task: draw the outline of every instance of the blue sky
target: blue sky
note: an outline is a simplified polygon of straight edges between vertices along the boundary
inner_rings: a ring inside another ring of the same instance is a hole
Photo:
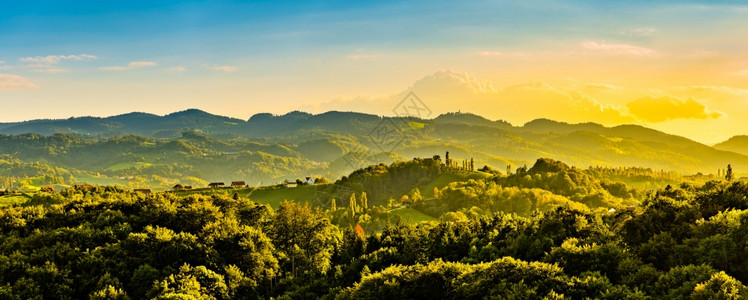
[[[390,109],[372,105],[416,86],[428,87],[426,94],[441,88],[422,80],[449,80],[455,88],[446,93],[467,99],[475,95],[458,95],[461,87],[488,83],[499,93],[515,86],[538,82],[591,100],[591,107],[613,108],[630,118],[592,119],[605,124],[636,122],[671,132],[689,132],[707,125],[720,129],[744,117],[735,113],[746,89],[748,69],[748,8],[739,1],[651,1],[530,0],[526,1],[180,1],[0,1],[0,99],[12,109],[3,121],[87,115],[104,116],[137,110],[163,114],[192,107],[245,119],[257,112],[281,113],[298,108],[318,112],[330,109],[365,111],[385,115]],[[692,98],[706,108],[697,116],[721,116],[713,119],[686,115],[652,123],[626,109],[629,102],[647,97],[670,97],[675,106],[686,103]],[[432,99],[437,111],[473,110],[488,117],[520,124],[538,116],[521,107],[508,111],[512,97],[493,95],[497,109],[479,109],[466,100],[461,106],[448,99]],[[584,117],[570,118],[573,113],[549,111],[539,116],[577,122]],[[604,93],[582,90],[591,85],[615,87]],[[712,87],[710,94],[686,92],[687,87]],[[707,132],[692,137],[705,141],[723,138]],[[579,107],[579,111],[589,111],[590,107]]]

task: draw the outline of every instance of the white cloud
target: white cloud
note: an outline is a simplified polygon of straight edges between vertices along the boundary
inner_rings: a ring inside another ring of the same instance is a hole
[[[483,80],[477,78],[471,74],[452,70],[443,70],[427,76],[415,82],[411,88],[415,91],[424,91],[441,93],[445,95],[450,95],[456,93],[460,95],[469,94],[483,94],[494,93],[497,91],[490,82]]]
[[[187,70],[186,67],[182,66],[174,66],[176,67],[172,67],[167,70],[171,71],[180,72],[185,72]]]
[[[495,56],[502,56],[506,55],[502,52],[498,51],[477,51],[479,52],[475,52],[480,56],[484,56],[488,57]]]
[[[158,65],[156,64],[158,63],[147,61],[134,61],[136,62],[131,62],[126,66],[99,67],[100,70],[109,71],[120,71],[136,69],[146,67],[150,67]]]
[[[86,54],[81,54],[77,55],[54,55],[30,57],[24,57],[19,59],[20,62],[25,64],[24,67],[32,69],[33,72],[51,74],[67,72],[68,70],[56,67],[56,65],[62,61],[88,61],[97,59],[97,56]]]
[[[635,56],[650,56],[654,55],[657,51],[647,48],[633,45],[625,44],[617,44],[602,42],[586,41],[581,44],[582,48],[588,51],[599,53],[614,55]]]
[[[0,70],[9,70],[13,68],[12,66],[8,66],[5,61],[0,61]]]
[[[233,72],[237,70],[237,67],[233,66],[229,66],[211,65],[204,65],[205,68],[211,70],[225,72]]]
[[[67,69],[57,68],[47,68],[45,69],[38,69],[32,70],[33,72],[51,74],[64,73],[69,71]]]
[[[23,77],[17,75],[7,74],[0,74],[0,91],[18,89],[30,89],[37,88],[39,87],[27,79]]]
[[[653,35],[657,32],[656,28],[652,27],[636,27],[638,28],[628,29],[620,31],[620,34],[630,36],[644,37]]]
[[[27,63],[55,64],[61,61],[67,61],[65,60],[74,61],[88,61],[97,59],[97,57],[93,55],[85,54],[80,54],[78,55],[50,55],[46,56],[26,57],[20,59],[20,62]]]
[[[530,55],[529,53],[525,52],[511,52],[491,51],[477,51],[476,54],[483,57],[526,57]]]

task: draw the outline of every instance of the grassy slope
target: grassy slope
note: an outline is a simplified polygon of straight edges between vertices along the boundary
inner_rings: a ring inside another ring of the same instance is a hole
[[[28,202],[31,198],[31,196],[27,194],[20,194],[22,195],[15,196],[9,195],[11,196],[0,196],[0,207],[4,207],[14,205],[19,205]]]
[[[417,210],[409,207],[394,209],[389,212],[389,219],[390,223],[395,224],[399,218],[406,223],[412,224],[416,224],[425,221],[432,221],[436,220],[436,219]]]

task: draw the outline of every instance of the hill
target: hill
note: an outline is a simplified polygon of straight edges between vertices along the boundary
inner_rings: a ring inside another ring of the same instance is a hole
[[[312,114],[296,111],[281,115],[257,114],[246,120],[214,115],[195,108],[162,116],[137,112],[104,118],[88,117],[0,124],[0,153],[27,164],[38,162],[66,170],[77,180],[96,178],[103,182],[117,177],[125,185],[153,185],[163,189],[182,181],[202,184],[206,181],[222,181],[243,180],[254,184],[271,183],[310,176],[322,176],[334,179],[372,164],[387,163],[417,157],[430,157],[448,152],[456,159],[473,159],[476,167],[489,166],[497,170],[514,169],[534,162],[537,157],[548,157],[578,166],[597,166],[609,168],[630,167],[691,173],[713,174],[731,164],[739,177],[748,169],[748,156],[726,142],[712,147],[678,136],[635,125],[608,127],[593,123],[571,124],[545,119],[535,120],[521,126],[514,126],[504,121],[491,121],[475,114],[449,113],[430,119],[383,117],[362,113],[333,111],[320,114]],[[6,176],[26,176],[19,173]]]
[[[738,135],[720,143],[714,145],[713,147],[717,149],[748,155],[748,136],[744,135]]]
[[[490,295],[515,295],[519,298],[613,298],[738,299],[747,294],[748,268],[745,229],[748,185],[743,182],[710,181],[705,184],[682,183],[649,192],[605,179],[610,169],[582,169],[548,158],[537,159],[531,168],[521,167],[508,176],[494,170],[472,171],[434,157],[371,166],[356,171],[334,183],[303,184],[297,187],[223,188],[186,192],[137,193],[109,186],[85,186],[49,193],[0,195],[9,206],[0,207],[0,281],[2,299],[50,299],[212,299],[279,298],[325,299],[422,298],[472,299]],[[376,198],[402,193],[407,193],[384,203]],[[419,188],[434,187],[432,195],[420,194]],[[622,176],[636,172],[620,169],[615,172]],[[143,142],[138,138],[129,138],[120,143]]]

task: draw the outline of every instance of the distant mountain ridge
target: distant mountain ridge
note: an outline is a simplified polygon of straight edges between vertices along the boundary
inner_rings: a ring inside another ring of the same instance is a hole
[[[748,152],[748,148],[737,142],[719,144],[714,147],[702,144],[689,139],[637,125],[623,125],[608,127],[594,123],[572,124],[545,119],[537,119],[517,127],[503,120],[493,121],[475,114],[455,112],[443,114],[431,119],[384,117],[364,113],[333,111],[317,114],[295,111],[280,115],[265,113],[256,114],[246,120],[216,115],[197,109],[189,109],[162,116],[140,112],[135,112],[108,117],[86,117],[52,120],[37,120],[0,124],[0,134],[17,135],[28,133],[43,135],[64,134],[84,138],[106,139],[119,136],[134,135],[155,138],[184,139],[186,132],[197,132],[212,139],[200,143],[215,144],[234,139],[248,139],[270,145],[279,145],[291,149],[290,157],[307,159],[336,165],[345,164],[348,153],[365,151],[371,155],[392,150],[395,156],[410,157],[428,157],[448,151],[459,157],[474,157],[477,165],[487,164],[497,167],[530,163],[540,157],[549,157],[579,166],[639,166],[657,169],[713,173],[730,163],[739,172],[748,169]],[[392,149],[383,148],[373,133],[376,128],[393,125],[402,127],[395,131],[398,144]],[[1,154],[5,146],[0,145]]]
[[[713,147],[717,149],[739,153],[743,154],[748,155],[748,135],[738,135],[732,137],[729,139],[720,143],[714,145]]]

